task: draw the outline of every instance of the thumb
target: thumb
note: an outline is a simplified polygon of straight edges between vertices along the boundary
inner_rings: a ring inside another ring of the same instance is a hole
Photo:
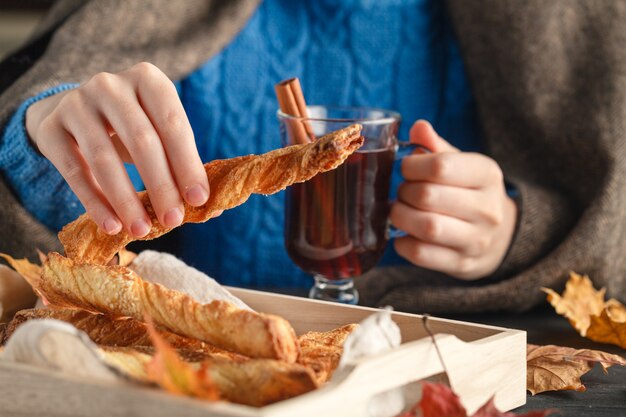
[[[421,145],[434,153],[449,152],[461,152],[457,148],[448,143],[447,141],[440,137],[429,122],[425,120],[418,120],[412,126],[409,133],[410,142]]]

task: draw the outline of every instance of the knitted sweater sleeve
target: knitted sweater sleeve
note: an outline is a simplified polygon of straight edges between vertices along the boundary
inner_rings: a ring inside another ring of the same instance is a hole
[[[31,145],[25,127],[25,114],[30,105],[40,100],[60,92],[74,88],[76,84],[61,84],[28,99],[22,103],[7,124],[0,139],[0,169],[5,179],[25,208],[36,218],[50,229],[58,231],[65,224],[85,211],[78,200],[56,168]]]

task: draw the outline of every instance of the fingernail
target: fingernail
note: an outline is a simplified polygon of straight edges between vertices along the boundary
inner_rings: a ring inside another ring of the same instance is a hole
[[[103,224],[103,228],[106,233],[110,235],[112,235],[116,234],[120,231],[122,226],[121,223],[116,220],[112,218],[108,218],[104,220]]]
[[[183,215],[182,211],[178,208],[173,208],[166,212],[164,216],[164,226],[171,228],[178,226],[182,223]]]
[[[149,233],[150,229],[150,227],[146,221],[142,219],[138,219],[131,224],[131,233],[136,237],[143,237]]]
[[[209,196],[207,190],[202,186],[197,184],[187,189],[185,197],[188,203],[194,206],[198,206],[203,204],[207,201]]]

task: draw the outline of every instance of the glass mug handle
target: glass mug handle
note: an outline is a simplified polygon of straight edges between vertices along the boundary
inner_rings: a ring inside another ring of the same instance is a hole
[[[407,141],[398,141],[396,147],[395,160],[400,160],[405,157],[411,154],[416,150],[420,151],[417,153],[432,153],[432,151],[422,145],[414,143]],[[393,239],[409,235],[405,231],[398,229],[394,226],[388,220],[388,238]]]

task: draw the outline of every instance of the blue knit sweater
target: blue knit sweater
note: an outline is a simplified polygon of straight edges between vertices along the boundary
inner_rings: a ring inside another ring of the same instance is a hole
[[[269,151],[280,146],[273,84],[282,79],[299,76],[309,103],[383,107],[401,112],[404,122],[399,137],[406,139],[409,125],[418,118],[430,120],[440,134],[464,150],[480,150],[480,142],[475,109],[457,42],[440,0],[266,0],[241,32],[227,48],[176,85],[194,131],[200,155],[204,161]],[[182,259],[227,284],[254,287],[309,287],[312,280],[290,262],[283,245],[283,193],[268,197],[254,196],[246,203],[204,224],[183,226],[180,247],[171,249]],[[27,209],[51,229],[58,230],[85,210],[53,166],[31,148],[24,127],[25,112],[31,103],[75,85],[65,84],[27,100],[16,112],[2,134],[0,145],[0,169]],[[383,262],[387,264],[402,262],[390,246]],[[131,177],[140,188],[141,183],[135,171],[130,169]],[[394,182],[396,186],[401,180],[397,167]]]

